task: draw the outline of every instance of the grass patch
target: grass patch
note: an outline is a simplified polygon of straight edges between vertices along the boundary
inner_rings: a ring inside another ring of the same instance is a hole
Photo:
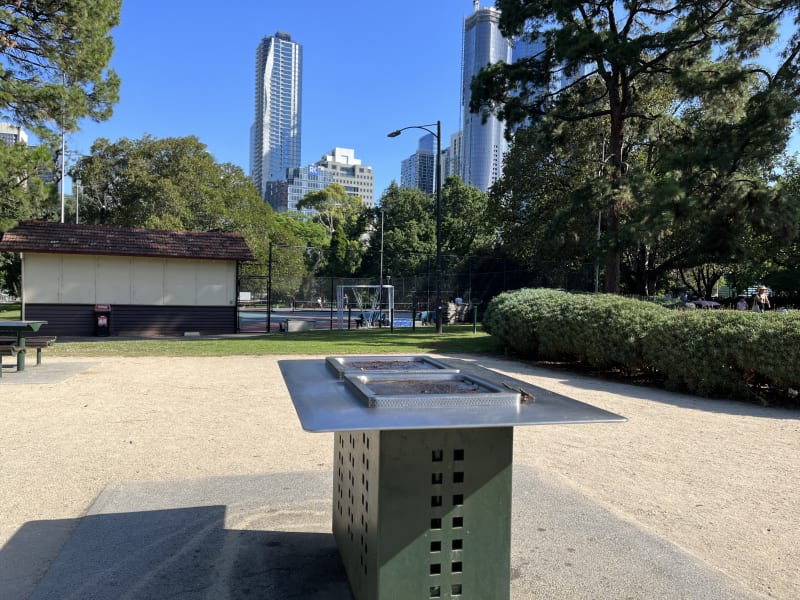
[[[351,330],[317,331],[265,335],[245,338],[116,340],[112,338],[95,341],[58,343],[47,351],[50,356],[115,356],[126,357],[149,356],[222,356],[245,355],[328,355],[351,354],[417,354],[421,353],[462,354],[492,354],[502,352],[494,338],[483,332],[472,334],[472,326],[456,326],[445,327],[443,334],[437,335],[432,327],[414,332],[405,328],[397,328],[393,333],[385,328]]]
[[[21,311],[20,304],[4,304],[0,305],[0,320],[21,320]]]

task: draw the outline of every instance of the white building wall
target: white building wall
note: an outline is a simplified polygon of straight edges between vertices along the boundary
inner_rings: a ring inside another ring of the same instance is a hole
[[[25,252],[23,295],[26,303],[95,304],[211,306],[227,306],[235,303],[236,285],[236,267],[233,261],[158,259],[132,257],[83,256],[31,253]]]

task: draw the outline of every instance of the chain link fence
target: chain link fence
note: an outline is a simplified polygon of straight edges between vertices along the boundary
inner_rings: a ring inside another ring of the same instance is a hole
[[[261,332],[281,330],[283,321],[302,314],[314,321],[317,329],[335,328],[337,286],[378,285],[380,277],[368,278],[339,277],[317,274],[314,268],[322,262],[312,248],[285,248],[275,249],[266,272],[244,272],[239,277],[239,331]],[[568,265],[552,263],[539,263],[523,269],[506,259],[474,257],[470,258],[443,256],[441,277],[439,282],[442,301],[447,304],[458,298],[464,307],[476,307],[479,318],[489,301],[500,292],[528,287],[558,288],[573,291],[595,291],[595,264]],[[383,285],[394,285],[394,308],[396,312],[419,315],[436,309],[438,291],[434,256],[430,256],[415,273],[402,274],[383,272]],[[350,298],[349,308],[357,312],[366,307],[355,298]],[[472,320],[472,311],[461,310],[459,316],[468,315],[468,320]]]

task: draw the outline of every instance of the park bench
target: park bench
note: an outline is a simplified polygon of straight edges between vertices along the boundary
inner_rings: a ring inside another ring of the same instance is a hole
[[[26,350],[20,347],[13,343],[0,341],[0,379],[2,376],[3,366],[2,361],[4,356],[8,356],[15,357],[19,352],[23,352]],[[13,340],[14,342],[17,340]]]
[[[40,366],[41,362],[42,350],[53,345],[57,339],[55,336],[32,336],[25,338],[25,344],[26,348],[31,349],[35,348],[37,352],[36,364]],[[10,346],[16,347],[16,338],[12,336],[0,336],[0,348],[6,348]],[[4,354],[7,356],[15,356],[17,352],[13,354]]]

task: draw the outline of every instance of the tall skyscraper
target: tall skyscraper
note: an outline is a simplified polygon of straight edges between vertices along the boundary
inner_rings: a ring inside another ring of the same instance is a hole
[[[470,85],[473,78],[483,67],[499,61],[511,62],[511,42],[503,37],[499,29],[500,11],[493,7],[481,8],[478,0],[474,0],[474,13],[466,18],[464,26],[462,73],[462,105],[463,121],[461,155],[461,177],[466,182],[485,192],[502,175],[503,158],[508,149],[508,144],[504,136],[505,125],[494,116],[490,116],[486,123],[482,123],[482,115],[471,113],[469,109],[471,94]]]
[[[267,182],[287,180],[287,171],[300,167],[301,158],[302,46],[292,40],[290,34],[278,31],[274,36],[262,38],[256,52],[255,118],[251,130],[251,176],[261,192],[262,197],[266,198]]]

